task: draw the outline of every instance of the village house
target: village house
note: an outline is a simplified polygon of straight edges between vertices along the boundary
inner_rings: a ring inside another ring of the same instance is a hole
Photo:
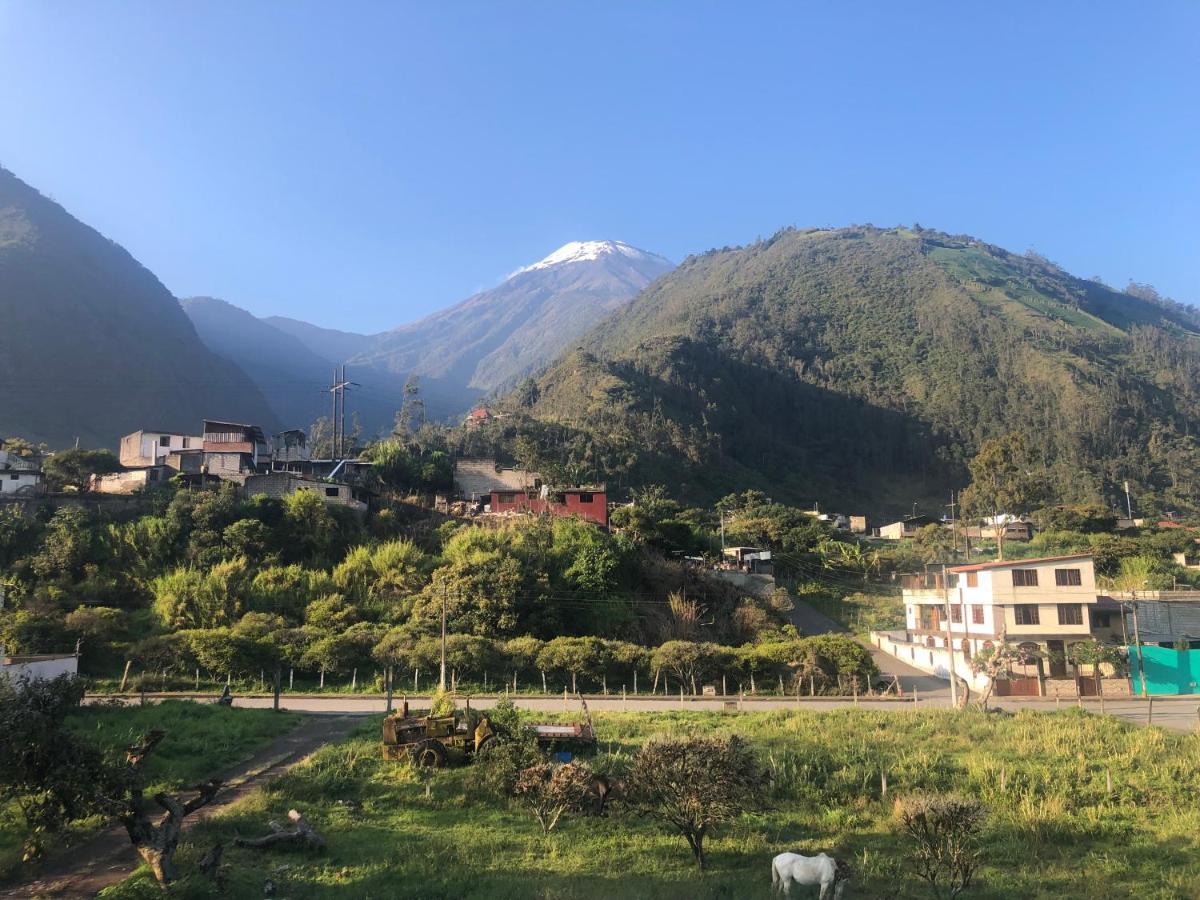
[[[912,539],[919,530],[929,525],[939,525],[943,524],[939,519],[926,515],[915,515],[880,527],[878,531],[878,537],[888,540]]]
[[[944,646],[948,629],[956,647],[967,658],[989,643],[1006,640],[1055,657],[1062,655],[1070,642],[1089,640],[1093,630],[1092,611],[1098,600],[1092,556],[1088,554],[1027,560],[1003,561],[948,567],[944,585],[941,572],[910,578],[903,583],[907,633],[928,646]],[[949,622],[945,622],[947,604],[949,608]]]
[[[608,514],[607,495],[604,486],[587,487],[550,488],[543,485],[537,490],[492,490],[487,511],[493,514],[520,513],[561,517],[577,516],[604,528],[608,528]]]
[[[127,468],[141,468],[166,464],[166,457],[174,451],[201,450],[204,440],[202,436],[188,435],[177,432],[140,430],[121,438],[118,457],[121,465]]]
[[[339,506],[347,508],[361,515],[366,514],[368,507],[366,497],[353,486],[347,483],[319,481],[287,472],[272,472],[265,474],[247,475],[244,481],[243,490],[245,497],[263,495],[280,499],[299,492],[312,492],[323,499],[327,505]]]
[[[36,456],[24,457],[5,449],[4,442],[0,439],[0,497],[31,497],[41,493],[42,485],[41,458]]]
[[[494,458],[460,458],[455,461],[454,490],[456,498],[473,502],[488,501],[494,491],[509,492],[538,491],[542,486],[542,479],[538,474],[522,469],[501,466]]]
[[[496,413],[486,407],[481,406],[473,409],[468,413],[465,419],[465,426],[468,431],[476,430],[484,424],[493,420],[504,418],[503,414]]]
[[[959,676],[980,686],[970,667],[970,660],[982,650],[1005,642],[1027,653],[1026,679],[1011,677],[996,688],[999,692],[1043,694],[1047,689],[1047,680],[1066,680],[1072,644],[1098,639],[1111,644],[1122,629],[1120,604],[1097,594],[1093,558],[1087,554],[962,565],[906,577],[901,581],[906,623],[905,631],[871,633],[876,646],[924,670],[948,678],[951,662]],[[1128,681],[1107,690],[1128,690]],[[1093,680],[1079,690],[1090,690],[1100,682]]]
[[[773,564],[771,551],[760,548],[745,546],[725,547],[722,552],[724,561],[742,571],[751,573],[768,575],[773,574]]]
[[[309,462],[310,454],[307,442],[307,435],[302,429],[289,429],[275,435],[271,457],[271,469],[276,470],[285,469],[288,464]]]
[[[271,448],[263,431],[259,426],[213,420],[204,420],[203,445],[205,471],[224,478],[256,473],[271,460]]]

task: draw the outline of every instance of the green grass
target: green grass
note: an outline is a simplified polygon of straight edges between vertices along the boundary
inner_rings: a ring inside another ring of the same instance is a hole
[[[1014,717],[945,711],[890,713],[848,709],[835,712],[596,714],[602,749],[595,765],[618,769],[650,735],[737,731],[753,742],[773,776],[769,807],[717,830],[710,840],[710,870],[698,874],[682,839],[636,817],[571,818],[547,839],[521,809],[474,786],[470,769],[436,773],[429,798],[414,769],[379,759],[376,719],[344,743],[326,748],[307,763],[195,830],[179,852],[186,871],[215,840],[264,832],[266,822],[297,806],[328,839],[328,851],[318,856],[227,849],[231,897],[261,897],[264,880],[270,876],[288,898],[483,897],[493,898],[768,897],[770,858],[785,849],[845,855],[857,869],[854,897],[928,897],[906,867],[907,844],[895,827],[891,806],[896,796],[919,791],[956,790],[983,799],[990,811],[984,837],[984,864],[970,898],[1183,898],[1200,896],[1200,806],[1200,738],[1136,728],[1085,713],[1020,713]],[[104,895],[112,900],[161,896],[144,871]],[[176,887],[175,897],[208,897],[212,889],[195,875]],[[881,798],[879,773],[889,772],[890,795]],[[1113,774],[1113,793],[1106,792],[1105,771]]]
[[[167,731],[167,736],[146,763],[151,791],[172,790],[198,782],[252,755],[256,750],[295,727],[301,718],[297,713],[234,709],[212,705],[173,700],[145,706],[90,705],[73,712],[67,721],[70,727],[120,760],[124,748],[155,727]],[[19,869],[25,825],[17,807],[0,808],[0,879],[14,875]],[[96,817],[73,823],[62,837],[71,842],[103,825]]]

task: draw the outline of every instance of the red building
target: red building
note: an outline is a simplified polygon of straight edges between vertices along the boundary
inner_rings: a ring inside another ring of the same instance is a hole
[[[604,528],[608,528],[607,495],[603,489],[567,488],[541,491],[492,491],[489,510],[493,513],[518,512],[568,517],[578,516]]]

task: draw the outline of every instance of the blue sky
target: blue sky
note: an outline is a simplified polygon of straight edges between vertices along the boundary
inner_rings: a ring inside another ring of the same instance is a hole
[[[970,233],[1020,252],[1032,246],[1079,275],[1150,282],[1175,299],[1200,303],[1197,215],[1200,205],[1200,3],[504,2],[470,3],[0,2],[0,163],[130,250],[178,295],[217,295],[262,315],[284,314],[350,330],[384,330],[456,301],[573,239],[617,238],[677,260],[691,252],[751,241],[786,225],[909,224]]]

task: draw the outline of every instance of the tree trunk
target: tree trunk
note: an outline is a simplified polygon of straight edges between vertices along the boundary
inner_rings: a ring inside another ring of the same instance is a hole
[[[577,693],[576,684],[576,673],[572,671],[571,675],[572,693]]]
[[[259,838],[250,839],[236,838],[233,846],[251,849],[263,849],[281,847],[319,851],[325,848],[325,840],[312,827],[297,810],[293,809],[288,811],[288,817],[295,827],[289,830],[274,821],[268,823],[271,833]]]

